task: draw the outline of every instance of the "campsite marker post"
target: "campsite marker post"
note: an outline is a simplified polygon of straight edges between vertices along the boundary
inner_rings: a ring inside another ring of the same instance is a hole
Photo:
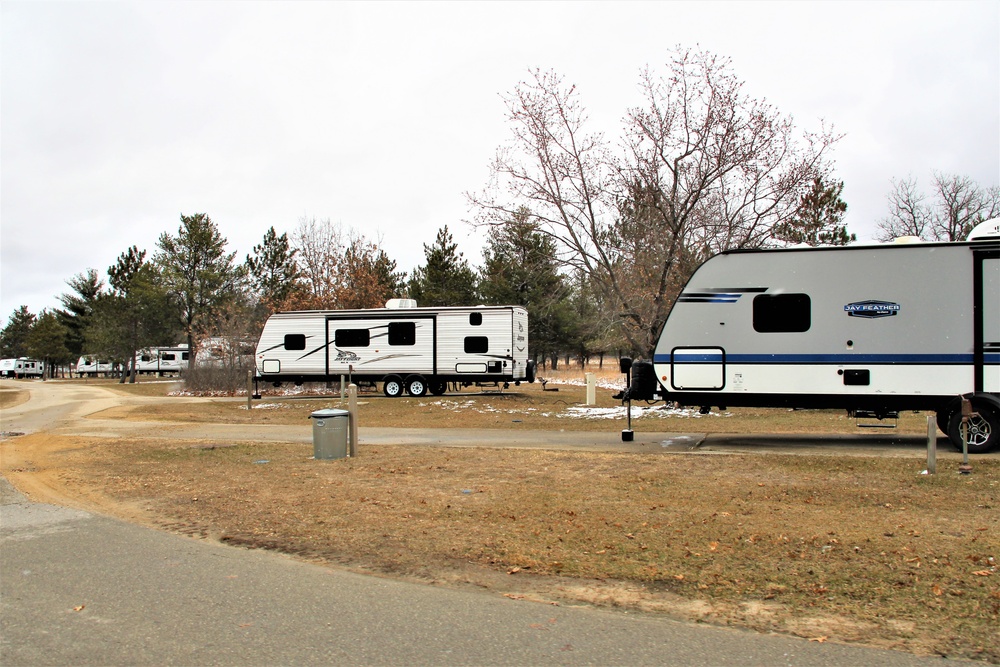
[[[627,428],[622,431],[621,437],[623,442],[631,442],[634,438],[634,434],[631,423],[631,396],[630,398],[632,358],[626,357],[622,357],[620,360],[620,371],[626,375],[625,401],[627,412]]]
[[[968,440],[969,422],[974,415],[971,402],[964,395],[961,401],[961,427],[963,461],[958,470],[960,474],[967,475],[972,473],[972,467],[969,463],[968,454]]]
[[[358,420],[357,399],[358,387],[352,382],[348,387],[349,436],[349,441],[348,456],[354,458],[357,454],[358,428]]]
[[[927,420],[927,474],[936,474],[936,422],[934,416],[928,415]]]

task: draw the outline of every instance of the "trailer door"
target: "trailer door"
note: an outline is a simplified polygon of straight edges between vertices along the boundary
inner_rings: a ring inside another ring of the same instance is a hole
[[[987,250],[974,250],[975,337],[974,359],[975,369],[975,391],[1000,392],[1000,251],[993,249]]]

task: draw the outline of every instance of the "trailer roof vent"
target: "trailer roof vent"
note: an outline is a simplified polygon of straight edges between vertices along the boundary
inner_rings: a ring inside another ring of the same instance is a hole
[[[1000,218],[995,218],[983,222],[977,225],[968,235],[967,240],[974,240],[982,238],[996,237],[1000,235]]]
[[[903,236],[897,237],[893,239],[892,243],[897,244],[908,244],[921,243],[922,239],[918,236],[911,236]]]
[[[415,299],[395,298],[387,301],[385,305],[385,309],[401,309],[418,308],[417,303]]]

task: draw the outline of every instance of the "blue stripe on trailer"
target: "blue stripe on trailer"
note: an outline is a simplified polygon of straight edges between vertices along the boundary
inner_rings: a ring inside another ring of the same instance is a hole
[[[869,364],[947,365],[967,365],[973,363],[975,357],[971,354],[725,354],[725,362],[729,364],[802,365],[842,364],[846,365]],[[680,350],[672,354],[658,354],[654,356],[654,363],[663,364],[721,364],[724,356],[720,353],[690,353]],[[1000,354],[988,353],[985,357],[985,363],[989,365],[1000,365]]]

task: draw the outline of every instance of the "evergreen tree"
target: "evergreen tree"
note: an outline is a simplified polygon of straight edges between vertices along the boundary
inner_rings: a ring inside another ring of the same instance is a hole
[[[55,311],[60,322],[66,329],[66,346],[73,360],[79,358],[84,352],[85,331],[90,322],[94,304],[104,285],[95,269],[89,268],[86,272],[78,274],[66,282],[73,289],[73,293],[64,293],[59,299],[65,309]]]
[[[235,253],[225,253],[227,240],[222,236],[214,222],[204,213],[188,216],[181,215],[181,223],[176,236],[161,234],[157,243],[159,251],[153,260],[160,269],[163,283],[180,304],[182,322],[190,352],[190,365],[194,365],[197,351],[196,340],[200,325],[210,320],[216,311],[233,298],[241,273],[233,264]]]
[[[485,302],[494,305],[522,305],[529,311],[529,344],[533,354],[552,357],[577,346],[579,330],[570,299],[570,289],[558,268],[555,243],[539,231],[526,209],[521,209],[514,217],[503,224],[491,227],[483,253],[485,262],[480,270],[479,288]]]
[[[435,241],[432,245],[424,245],[426,262],[423,266],[415,269],[408,283],[409,297],[417,300],[419,306],[461,306],[474,305],[478,299],[475,274],[469,266],[462,253],[458,251],[446,224],[438,231]]]
[[[71,359],[71,354],[66,344],[68,332],[67,328],[61,324],[56,313],[46,310],[41,313],[28,335],[26,342],[28,356],[45,361],[46,372],[50,378],[54,376],[55,365],[69,363]]]
[[[36,320],[36,316],[29,311],[27,306],[23,305],[13,311],[6,325],[0,333],[0,356],[7,358],[28,357],[27,339]]]
[[[811,189],[800,198],[799,207],[791,219],[775,226],[773,234],[775,238],[790,244],[807,244],[811,246],[826,245],[843,246],[856,241],[856,234],[848,234],[847,229],[841,222],[847,210],[847,204],[842,200],[843,182],[825,183],[821,177],[816,177],[813,181]]]
[[[245,258],[245,275],[252,292],[268,310],[273,311],[293,292],[301,275],[295,257],[298,250],[291,248],[286,232],[278,236],[273,226],[266,231],[261,244],[254,246],[252,253]]]
[[[110,293],[100,295],[95,303],[93,321],[86,339],[89,347],[103,357],[120,362],[129,362],[131,383],[135,381],[137,351],[146,347],[171,343],[176,331],[177,309],[162,285],[161,278],[155,267],[145,260],[146,252],[133,246],[120,255],[116,263],[108,269]]]

